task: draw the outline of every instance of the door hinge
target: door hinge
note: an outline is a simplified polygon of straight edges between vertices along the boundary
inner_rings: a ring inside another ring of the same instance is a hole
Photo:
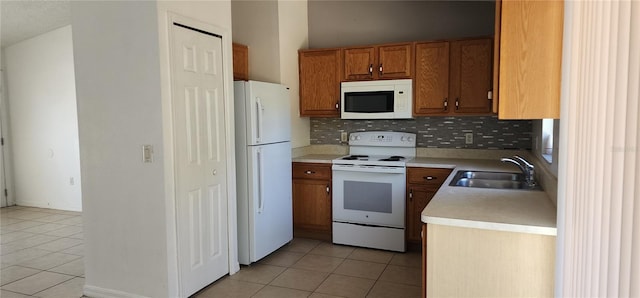
[[[3,146],[4,146],[4,138],[2,138],[4,137],[0,138],[0,145]]]
[[[5,187],[4,192],[5,197],[8,197],[8,188],[7,190]]]

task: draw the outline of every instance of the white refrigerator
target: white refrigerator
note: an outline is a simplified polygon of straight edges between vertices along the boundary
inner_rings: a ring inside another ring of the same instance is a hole
[[[281,247],[293,239],[291,147],[290,101],[288,88],[282,85],[255,81],[234,81],[235,105],[237,188],[238,231],[238,263],[247,265],[259,260]]]

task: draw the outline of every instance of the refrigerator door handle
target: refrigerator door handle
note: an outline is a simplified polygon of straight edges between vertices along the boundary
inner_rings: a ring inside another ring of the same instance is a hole
[[[263,105],[262,105],[260,97],[256,97],[256,104],[257,112],[256,117],[257,115],[256,124],[256,143],[260,143],[261,141],[262,132],[263,110]]]
[[[263,193],[263,162],[262,158],[261,149],[256,150],[257,156],[257,162],[258,180],[257,178],[258,186],[258,208],[257,212],[262,213],[264,208]]]

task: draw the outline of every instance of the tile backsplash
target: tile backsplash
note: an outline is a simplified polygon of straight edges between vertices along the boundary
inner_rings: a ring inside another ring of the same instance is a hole
[[[417,137],[417,147],[436,148],[498,149],[519,149],[530,150],[532,146],[532,122],[528,120],[498,120],[496,116],[467,116],[463,117],[418,117],[414,119],[374,120],[346,120],[334,118],[311,118],[311,129],[310,133],[312,145],[323,144],[340,144],[340,138],[341,132],[374,131],[398,131],[416,133]],[[465,144],[465,133],[473,133],[473,144]]]

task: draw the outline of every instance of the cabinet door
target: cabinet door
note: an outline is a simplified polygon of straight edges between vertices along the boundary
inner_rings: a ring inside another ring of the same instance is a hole
[[[408,42],[407,44],[393,45],[384,45],[378,47],[378,63],[377,68],[378,74],[378,78],[383,79],[388,79],[411,78],[412,62],[412,45]]]
[[[500,17],[496,17],[498,31],[500,49],[498,94],[500,99],[498,118],[503,119],[528,119],[559,118],[561,78],[564,1],[496,1],[496,12],[500,11]]]
[[[249,75],[248,62],[249,58],[248,47],[245,45],[233,43],[233,76],[234,80],[242,80],[246,81],[249,80]]]
[[[341,62],[339,49],[328,49],[324,50],[305,50],[299,52],[300,101],[300,116],[325,117],[338,117],[340,114],[338,109],[340,100]]]
[[[318,231],[322,231],[331,232],[331,200],[330,181],[326,180],[293,179],[293,213],[294,229],[308,229]]]
[[[347,48],[343,50],[344,60],[344,76],[345,80],[369,80],[374,78],[374,75],[376,63],[376,54],[375,47],[359,47],[355,48]]]
[[[453,113],[470,114],[489,114],[491,111],[491,102],[488,98],[488,93],[492,88],[491,84],[492,72],[492,39],[479,39],[477,40],[471,40],[455,41],[451,43],[451,49],[450,96],[450,102],[454,105],[452,108]]]
[[[419,243],[421,240],[421,230],[422,226],[421,217],[422,210],[426,207],[435,194],[436,190],[432,188],[417,187],[409,185],[407,192],[407,218],[406,222],[407,226],[407,241]]]
[[[429,43],[417,43],[415,49],[415,67],[414,116],[448,113],[448,105],[447,101],[449,88],[449,42],[431,42]]]

